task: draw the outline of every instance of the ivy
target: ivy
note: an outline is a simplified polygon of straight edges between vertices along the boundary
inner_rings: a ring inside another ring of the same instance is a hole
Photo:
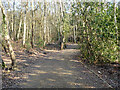
[[[80,22],[79,27],[81,27],[81,29],[85,29],[85,33],[84,33],[88,38],[88,34],[90,39],[88,41],[86,38],[82,38],[83,40],[81,41],[83,41],[80,45],[82,46],[80,50],[81,50],[84,57],[87,61],[89,56],[89,61],[93,63],[94,62],[96,61],[95,57],[98,57],[96,58],[100,59],[100,57],[104,57],[104,61],[108,60],[112,62],[116,62],[118,58],[118,47],[119,47],[117,43],[117,34],[116,25],[114,21],[114,4],[112,3],[106,3],[106,5],[103,3],[95,3],[91,2],[93,3],[79,3],[79,6],[77,3],[77,6],[72,8],[75,8],[73,13],[74,15],[80,11],[81,11],[81,14],[77,16],[81,18],[81,20],[85,20],[87,25],[86,24],[84,28],[83,25],[83,21]],[[116,11],[117,25],[120,25],[120,13],[118,8],[116,8]],[[83,33],[83,32],[81,32],[80,35],[81,38]],[[91,9],[87,10],[88,6]],[[89,42],[91,46],[88,45]],[[94,52],[90,53],[88,53],[92,51]],[[93,53],[94,53],[94,55],[90,55]],[[79,11],[77,7],[79,7]],[[120,36],[118,36],[119,37],[120,39]],[[89,48],[86,47],[88,46]]]

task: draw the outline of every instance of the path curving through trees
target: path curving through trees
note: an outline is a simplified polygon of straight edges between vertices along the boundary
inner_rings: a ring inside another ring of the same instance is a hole
[[[15,86],[13,87],[31,88],[108,88],[109,86],[105,83],[101,79],[88,69],[81,64],[82,63],[75,58],[80,54],[79,50],[75,49],[66,49],[64,50],[59,51],[57,50],[47,50],[43,51],[44,55],[38,54],[36,60],[35,59],[33,64],[32,61],[30,64],[30,58],[29,61],[23,64],[27,65],[27,67],[23,67],[23,71],[25,71],[25,75],[23,76],[24,80],[20,82]]]

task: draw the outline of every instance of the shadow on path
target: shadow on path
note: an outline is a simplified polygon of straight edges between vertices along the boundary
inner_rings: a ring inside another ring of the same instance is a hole
[[[72,56],[74,56],[79,54],[79,50],[71,49],[68,49],[60,51],[54,50],[46,50],[47,54],[48,55],[41,55],[41,54],[36,57],[34,62],[32,64],[32,60],[30,63],[30,58],[28,62],[24,56],[22,59],[24,62],[24,66],[25,64],[27,67],[22,69],[25,69],[25,76],[23,76],[24,80],[25,81],[20,82],[17,86],[17,87],[30,88],[104,88],[108,87],[105,83],[94,74],[87,69],[77,60]],[[24,61],[25,59],[27,61]]]

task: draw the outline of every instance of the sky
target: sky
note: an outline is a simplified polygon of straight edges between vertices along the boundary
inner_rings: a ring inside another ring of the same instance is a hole
[[[95,2],[98,1],[96,2],[104,1],[113,2],[114,0],[79,0],[77,1],[88,2],[92,2],[90,1]],[[50,2],[52,1],[61,2],[59,1],[64,2],[69,1],[74,2],[76,0],[46,0],[46,2]],[[17,3],[18,2],[22,2],[20,1],[24,2],[29,1],[30,2],[33,0],[20,0],[15,0]],[[45,0],[34,0],[33,1],[36,1],[39,2],[37,1],[42,2]],[[5,2],[8,1],[8,0],[1,0]],[[10,0],[9,0],[10,1],[8,2],[15,1],[14,0]],[[115,0],[117,2],[119,2],[120,0]]]
[[[105,2],[103,1],[113,2],[114,0],[79,0],[76,1],[84,2],[102,2],[100,1]],[[77,0],[50,0],[46,0],[46,2],[55,2],[53,1],[60,2],[60,1],[63,2],[74,2]],[[19,0],[15,0],[15,6],[16,4],[15,8],[16,10],[16,6],[20,6],[20,2],[24,2],[29,1],[30,2],[33,0]],[[1,0],[4,4],[6,3],[7,5],[8,1],[9,1],[10,8],[11,7],[13,7],[13,4],[14,0]],[[39,1],[40,2],[44,2],[44,0],[35,0],[32,1],[38,2]],[[117,2],[116,3],[120,1],[120,0],[115,0]],[[30,5],[30,4],[29,3],[29,5]],[[11,9],[12,9],[13,8],[11,8]]]

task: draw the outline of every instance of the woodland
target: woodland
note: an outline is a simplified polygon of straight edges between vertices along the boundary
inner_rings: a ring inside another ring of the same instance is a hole
[[[7,71],[3,73],[9,72],[10,73],[16,72],[20,65],[19,62],[18,57],[22,58],[21,57],[18,53],[20,50],[24,50],[20,52],[25,52],[28,54],[35,54],[35,52],[34,51],[39,49],[39,51],[46,55],[50,53],[44,51],[49,48],[50,46],[51,50],[55,50],[61,52],[67,49],[69,45],[78,45],[74,47],[76,48],[78,46],[77,50],[79,50],[79,53],[77,55],[82,62],[86,65],[90,66],[95,65],[101,65],[99,66],[103,67],[106,65],[112,65],[112,68],[115,68],[115,70],[112,70],[111,74],[115,72],[118,75],[114,77],[118,78],[115,80],[119,80],[120,74],[119,69],[120,71],[120,2],[116,0],[112,0],[112,2],[108,2],[107,0],[99,1],[94,1],[94,0],[90,2],[79,0],[68,0],[64,1],[60,0],[54,0],[50,1],[44,0],[43,1],[37,0],[25,0],[27,1],[21,0],[0,0],[0,33],[1,57],[1,63],[2,71]],[[10,58],[7,60],[11,63],[7,64],[6,59],[4,58]],[[117,82],[119,86],[120,81],[117,81]],[[63,55],[67,55],[67,50],[66,53]],[[68,53],[72,52],[73,51],[68,51]],[[110,68],[108,67],[105,72]],[[97,71],[98,74],[102,73]]]

